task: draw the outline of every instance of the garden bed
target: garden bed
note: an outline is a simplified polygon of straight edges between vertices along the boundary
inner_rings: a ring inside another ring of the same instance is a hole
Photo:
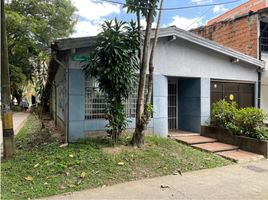
[[[201,135],[209,137],[216,139],[221,142],[237,146],[241,149],[247,151],[263,155],[266,158],[268,158],[268,140],[263,140],[241,136],[234,135],[227,130],[222,128],[210,126],[202,126],[201,131]]]

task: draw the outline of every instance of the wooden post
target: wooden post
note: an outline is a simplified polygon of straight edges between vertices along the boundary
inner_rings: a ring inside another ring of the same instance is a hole
[[[1,106],[3,131],[3,135],[4,157],[6,158],[11,157],[15,152],[14,134],[13,125],[13,117],[11,108],[10,87],[9,69],[8,54],[7,42],[6,27],[5,17],[4,10],[4,0],[1,0]]]

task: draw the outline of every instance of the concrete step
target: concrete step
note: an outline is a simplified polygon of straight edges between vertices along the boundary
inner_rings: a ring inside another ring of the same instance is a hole
[[[177,140],[176,141],[184,143],[190,145],[199,144],[208,143],[215,142],[218,140],[211,138],[198,135],[194,135],[192,136],[174,136],[170,138]]]
[[[239,148],[236,146],[231,145],[218,142],[211,142],[213,143],[209,143],[197,144],[191,145],[192,147],[206,151],[215,153],[216,152],[229,151],[236,150]]]
[[[257,154],[245,151],[239,149],[237,150],[230,151],[226,151],[215,153],[218,155],[230,160],[234,161],[238,163],[242,163],[264,159],[264,156],[262,155]]]
[[[181,137],[196,136],[200,136],[200,134],[196,133],[170,133],[169,132],[168,137],[172,138],[173,137]]]

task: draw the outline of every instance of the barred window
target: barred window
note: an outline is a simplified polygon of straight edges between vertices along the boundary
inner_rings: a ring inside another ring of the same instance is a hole
[[[107,102],[106,102],[104,94],[99,90],[99,86],[95,79],[91,78],[85,81],[85,119],[101,119],[105,118],[105,111],[107,107]]]
[[[85,83],[85,119],[105,119],[106,109],[108,104],[105,99],[105,94],[103,93],[99,90],[99,86],[97,82],[94,78],[88,78]],[[135,118],[136,114],[136,110],[137,92],[137,88],[133,93],[133,94],[129,96],[128,100],[124,103],[125,105],[125,111],[127,118]]]
[[[266,52],[268,52],[268,23],[262,22],[260,24],[260,43],[261,51]]]

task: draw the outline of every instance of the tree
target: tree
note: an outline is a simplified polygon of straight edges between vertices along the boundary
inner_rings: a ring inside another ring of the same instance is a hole
[[[134,22],[126,23],[115,19],[114,21],[106,21],[102,26],[102,32],[97,35],[96,44],[96,48],[91,53],[83,68],[85,72],[86,76],[92,77],[96,79],[99,85],[100,91],[104,93],[108,102],[107,117],[109,123],[108,126],[108,132],[111,136],[114,144],[116,143],[119,136],[126,127],[127,123],[123,104],[127,99],[134,89],[136,84],[136,72],[139,68],[138,50],[140,45],[139,38],[139,33]]]
[[[154,41],[150,55],[149,54],[151,44],[151,40],[152,24],[154,20],[154,16],[156,15],[156,11],[159,0],[127,0],[126,8],[127,7],[129,12],[134,12],[137,16],[137,20],[140,20],[139,14],[146,18],[146,26],[144,38],[142,48],[142,53],[141,58],[139,80],[138,95],[136,113],[136,126],[134,134],[133,133],[132,143],[134,146],[141,147],[144,143],[144,132],[149,122],[153,109],[151,103],[153,76],[154,64],[153,66],[154,51],[156,47],[158,38],[158,32],[160,24],[161,15],[163,0],[161,0],[160,4],[160,8],[158,18],[157,27],[155,33]],[[148,70],[149,66],[149,75],[147,87],[146,89],[146,74]],[[147,89],[147,94],[144,93]],[[147,64],[149,59],[149,65]]]
[[[1,0],[1,107],[3,134],[4,157],[11,157],[15,152],[14,133],[13,124],[13,120],[11,108],[10,89],[9,71],[8,56],[7,42],[6,31],[6,26],[5,15],[4,0]]]
[[[11,91],[19,97],[22,91],[21,88],[29,80],[33,81],[33,78],[38,70],[36,68],[43,67],[42,62],[48,60],[49,54],[50,43],[57,38],[67,37],[73,32],[73,28],[76,22],[76,17],[73,15],[76,9],[72,4],[70,0],[13,0],[6,4],[7,35],[8,41],[8,50],[10,67]],[[37,77],[35,80],[39,80]]]

